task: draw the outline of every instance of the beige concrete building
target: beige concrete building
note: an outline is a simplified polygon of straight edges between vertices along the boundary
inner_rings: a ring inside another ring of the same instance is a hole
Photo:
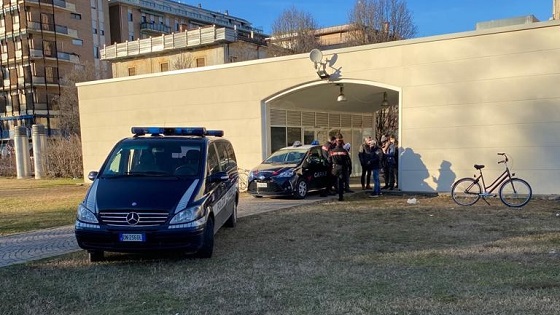
[[[52,1],[34,0],[3,0],[0,9],[0,28],[1,56],[0,63],[2,82],[0,89],[0,139],[12,138],[14,126],[25,126],[31,128],[31,124],[44,124],[50,132],[57,129],[56,118],[58,114],[56,99],[61,94],[61,77],[88,61],[98,67],[101,79],[110,77],[110,69],[99,60],[99,47],[105,45],[109,38],[105,33],[108,29],[108,6],[106,1],[100,0],[56,0]]]
[[[266,58],[266,47],[264,42],[260,44],[253,41],[244,40],[236,30],[227,28],[218,28],[214,25],[193,30],[147,38],[129,42],[118,43],[104,47],[101,51],[101,60],[110,61],[112,66],[112,73],[114,78],[119,77],[130,76],[212,65],[219,65],[227,63]]]
[[[212,11],[171,0],[109,0],[111,23],[112,44],[101,49],[102,60],[111,61],[113,77],[119,77],[161,72],[194,67],[198,67],[265,58],[266,50],[265,34],[259,29],[255,28],[246,20],[224,13]]]
[[[79,85],[84,171],[97,170],[116,141],[130,135],[130,126],[204,126],[211,129],[223,129],[235,147],[241,168],[253,168],[281,142],[286,144],[298,137],[307,143],[311,138],[323,141],[330,130],[341,130],[354,146],[353,157],[362,137],[373,133],[375,116],[383,100],[383,93],[387,92],[389,103],[399,105],[399,143],[400,149],[399,188],[405,191],[447,191],[455,179],[474,175],[473,163],[486,164],[485,173],[489,178],[502,172],[502,165],[497,164],[497,152],[507,152],[511,158],[510,165],[518,176],[530,182],[535,194],[556,194],[560,192],[560,139],[560,91],[557,87],[560,77],[560,21],[548,21],[326,51],[321,61],[330,77],[321,80],[308,54],[290,56],[85,83]],[[337,102],[341,84],[344,88],[347,102]]]

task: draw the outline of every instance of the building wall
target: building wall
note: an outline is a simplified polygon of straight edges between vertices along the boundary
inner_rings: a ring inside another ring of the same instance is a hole
[[[529,25],[515,26],[348,48],[323,52],[327,58],[337,55],[337,67],[342,67],[341,77],[376,82],[400,88],[400,151],[399,188],[405,191],[448,191],[452,182],[458,178],[475,174],[473,164],[486,164],[485,174],[490,178],[501,173],[502,166],[496,164],[498,152],[507,152],[512,158],[510,165],[518,175],[531,183],[536,194],[552,194],[560,192],[560,142],[557,136],[560,132],[560,90],[556,87],[560,77],[560,21],[548,21]],[[265,144],[266,120],[266,100],[283,91],[318,80],[307,54],[197,69],[80,84],[79,90],[84,166],[86,172],[98,169],[110,149],[117,140],[130,134],[130,127],[134,125],[200,125],[215,129],[223,129],[238,153],[241,166],[248,168],[260,162]]]
[[[156,55],[145,56],[135,59],[127,59],[120,61],[116,61],[112,63],[112,72],[114,78],[129,76],[129,68],[135,68],[135,75],[155,73],[162,72],[159,64],[166,63],[169,65],[169,70],[174,70],[188,68],[197,68],[197,59],[204,63],[204,65],[220,65],[225,63],[224,53],[224,45],[219,45],[211,48],[200,49],[192,51],[180,51],[176,50],[168,53]]]
[[[94,48],[104,44],[109,36],[104,34],[109,29],[107,15],[108,6],[106,1],[100,0],[78,1],[59,1],[55,2],[14,0],[1,3],[0,21],[0,33],[2,52],[0,63],[2,70],[3,83],[0,87],[0,138],[13,137],[14,126],[25,126],[30,128],[33,123],[46,125],[50,134],[58,128],[58,113],[55,100],[61,92],[60,84],[65,75],[87,62],[99,67],[100,78],[110,77],[110,69],[107,62],[100,61],[94,54]]]

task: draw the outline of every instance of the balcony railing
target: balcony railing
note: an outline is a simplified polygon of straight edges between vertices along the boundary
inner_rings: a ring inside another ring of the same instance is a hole
[[[140,30],[143,31],[153,32],[166,34],[170,34],[171,32],[171,27],[168,26],[160,23],[142,22],[140,25]]]
[[[39,49],[30,49],[29,56],[24,55],[22,51],[15,51],[15,60],[18,61],[24,60],[26,57],[35,58],[51,58],[53,61],[56,56],[44,55],[43,50]],[[57,57],[59,61],[67,61],[72,63],[79,64],[80,60],[78,55],[72,53],[62,52],[57,52]],[[1,53],[1,62],[6,63],[14,57],[14,56],[9,57],[7,53]]]
[[[189,19],[206,23],[210,25],[217,25],[222,27],[235,28],[249,32],[253,32],[262,34],[264,30],[253,27],[246,21],[242,19],[217,12],[213,12],[208,10],[184,4],[177,2],[177,4],[171,5],[158,3],[157,1],[147,0],[109,0],[109,4],[119,2],[126,3],[145,8],[149,10],[164,12],[172,15],[176,15],[188,18]]]
[[[28,21],[28,28],[34,30],[38,31],[55,32],[56,34],[67,35],[73,37],[77,37],[77,31],[72,29],[69,29],[67,26],[59,25],[51,23],[45,23],[32,21]]]
[[[101,59],[106,60],[129,57],[144,54],[169,50],[194,47],[207,45],[224,42],[235,42],[237,39],[236,31],[225,28],[217,28],[212,26],[210,27],[178,33],[169,34],[130,42],[118,43],[114,45],[107,46],[101,50]]]
[[[53,6],[57,7],[70,10],[75,10],[75,5],[73,4],[68,3],[64,0],[25,0],[26,4],[33,3],[38,3],[50,5],[55,5]],[[24,1],[23,0],[19,0],[19,2],[23,3]]]

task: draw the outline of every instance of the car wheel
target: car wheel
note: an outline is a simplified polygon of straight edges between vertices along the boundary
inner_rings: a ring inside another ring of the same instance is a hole
[[[200,248],[196,254],[197,258],[211,258],[213,252],[214,238],[214,222],[212,217],[209,217],[204,231],[202,248]]]
[[[226,227],[230,227],[232,228],[236,226],[237,220],[237,202],[234,202],[233,206],[233,210],[232,213],[228,219],[225,224]]]
[[[302,178],[299,178],[297,182],[295,187],[294,196],[298,199],[304,199],[306,196],[308,192],[308,185],[306,181]]]
[[[88,257],[90,262],[96,262],[103,261],[104,259],[104,252],[102,251],[88,251]]]

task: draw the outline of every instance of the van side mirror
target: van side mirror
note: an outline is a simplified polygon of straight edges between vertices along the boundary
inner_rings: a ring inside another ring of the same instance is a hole
[[[97,171],[91,171],[90,173],[89,171],[88,178],[89,180],[94,181],[97,177],[99,172]]]

